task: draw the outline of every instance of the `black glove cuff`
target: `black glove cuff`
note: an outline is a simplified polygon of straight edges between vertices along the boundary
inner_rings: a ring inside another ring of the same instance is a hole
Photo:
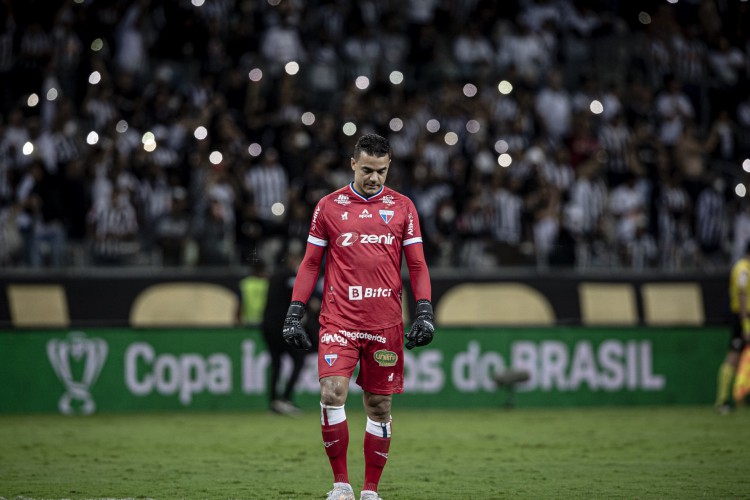
[[[423,314],[427,314],[431,316],[433,315],[433,309],[430,301],[426,299],[421,299],[417,301],[416,310],[416,316],[419,316]]]
[[[303,318],[305,311],[305,304],[300,301],[292,301],[288,309],[287,316],[291,316],[299,318]]]

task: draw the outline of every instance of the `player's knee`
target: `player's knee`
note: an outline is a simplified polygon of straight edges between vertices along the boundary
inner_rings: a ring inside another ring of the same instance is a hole
[[[386,421],[390,418],[391,412],[391,398],[388,396],[370,394],[365,396],[365,406],[368,416],[374,420],[381,421]]]
[[[338,396],[333,393],[328,393],[324,391],[321,391],[321,404],[328,406],[343,406],[345,403],[345,398]]]
[[[336,406],[341,406],[345,404],[348,390],[348,380],[344,377],[326,377],[320,380],[321,388],[321,402],[323,405]]]

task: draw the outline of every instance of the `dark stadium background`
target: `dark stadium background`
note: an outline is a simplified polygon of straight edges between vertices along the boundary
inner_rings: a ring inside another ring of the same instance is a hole
[[[349,159],[356,136],[367,131],[388,136],[394,148],[394,167],[388,182],[412,198],[419,209],[439,319],[441,300],[458,285],[470,284],[523,285],[524,293],[510,301],[520,310],[540,295],[554,313],[553,320],[525,316],[522,326],[629,326],[648,337],[650,326],[721,327],[724,321],[726,272],[750,238],[746,180],[750,167],[750,1],[474,0],[455,1],[219,0],[62,1],[0,0],[0,325],[11,338],[30,330],[133,326],[132,309],[142,291],[160,284],[218,283],[226,294],[236,294],[238,279],[262,265],[271,270],[287,248],[304,245],[312,208],[322,195],[350,180]],[[591,301],[605,313],[586,316],[583,290],[589,283],[611,285],[630,303]],[[501,330],[507,323],[500,307],[484,310],[476,323]],[[643,291],[652,284],[676,285],[652,295]],[[181,327],[190,327],[190,303],[186,303]],[[677,101],[684,114],[669,116]],[[236,326],[226,318],[214,326]],[[494,290],[502,298],[509,288]]]

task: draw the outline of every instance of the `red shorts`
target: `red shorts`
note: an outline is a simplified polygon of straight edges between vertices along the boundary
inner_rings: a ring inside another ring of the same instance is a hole
[[[403,353],[404,339],[404,328],[402,324],[384,329],[365,331],[353,331],[340,327],[322,318],[320,324],[318,354],[318,364],[319,378],[331,376],[342,376],[351,378],[359,361],[360,368],[356,382],[363,390],[377,394],[391,394],[403,392],[404,357]]]

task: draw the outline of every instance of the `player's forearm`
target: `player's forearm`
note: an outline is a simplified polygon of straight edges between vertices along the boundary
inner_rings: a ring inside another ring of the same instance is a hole
[[[431,301],[431,283],[428,270],[424,256],[423,248],[421,244],[415,244],[404,247],[404,252],[410,278],[411,285],[415,300],[421,300],[423,299]]]
[[[306,304],[313,292],[318,276],[323,256],[325,252],[325,248],[308,243],[306,252],[298,270],[293,289],[292,296],[292,301],[298,301]]]

